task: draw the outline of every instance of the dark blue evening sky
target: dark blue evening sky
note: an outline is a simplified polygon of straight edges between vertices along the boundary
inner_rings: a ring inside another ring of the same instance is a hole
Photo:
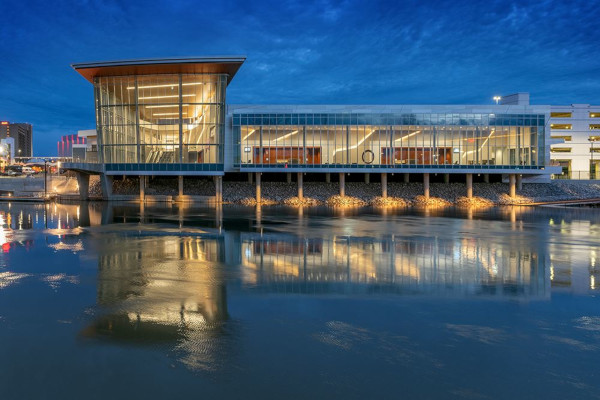
[[[600,103],[600,9],[594,1],[432,1],[381,2],[375,1],[176,1],[22,1],[0,0],[0,119],[15,122],[31,122],[34,126],[34,155],[56,154],[56,142],[60,136],[95,127],[92,86],[69,67],[71,63],[138,58],[215,55],[246,55],[247,59],[228,89],[228,103],[371,104],[415,104],[492,103],[492,95],[529,91],[534,104]]]

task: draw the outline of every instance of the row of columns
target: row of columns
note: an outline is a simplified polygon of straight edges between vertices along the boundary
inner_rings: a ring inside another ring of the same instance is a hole
[[[87,200],[89,197],[89,174],[81,173],[77,173],[77,178],[81,200]],[[522,176],[519,174],[509,174],[509,193],[510,197],[515,197],[517,190],[522,190]],[[105,174],[101,174],[100,178],[103,197],[108,199],[112,194],[112,187],[113,177]],[[259,204],[262,200],[261,193],[261,172],[247,174],[250,182],[255,181],[256,199]],[[215,176],[214,181],[216,194],[215,199],[217,203],[222,203],[223,181],[223,176]],[[427,200],[430,196],[430,173],[423,173],[423,195]],[[466,198],[473,198],[473,174],[466,174]],[[147,181],[147,176],[140,176],[139,181],[139,191],[140,201],[145,201],[145,196]],[[388,189],[387,185],[388,181],[387,173],[381,173],[381,196],[385,198],[388,197]],[[303,187],[303,173],[297,172],[297,188],[298,198],[302,200],[304,198]],[[339,196],[345,196],[345,173],[339,173]],[[183,176],[178,176],[178,194],[181,199],[184,194]],[[365,174],[365,182],[369,183],[370,179],[369,174]],[[331,182],[330,173],[326,173],[326,181]],[[404,174],[404,180],[406,183],[409,179],[409,174]],[[291,173],[288,173],[287,180],[291,183]],[[489,182],[489,177],[484,174],[484,181]],[[447,182],[449,174],[445,174],[444,181]]]
[[[522,189],[522,179],[521,175],[509,174],[509,193],[510,197],[515,197],[517,188],[520,190]],[[430,199],[430,173],[423,173],[423,195],[426,199]],[[261,172],[256,172],[254,177],[256,192],[256,199],[259,204],[261,201]],[[473,198],[473,174],[466,174],[466,198]],[[381,173],[381,197],[388,198],[387,181],[387,173]],[[303,173],[299,172],[297,175],[297,191],[299,199],[303,200]],[[345,173],[339,173],[339,196],[345,196]],[[369,184],[369,174],[365,174],[365,182]],[[409,179],[409,174],[404,174],[404,180],[406,183]],[[288,173],[287,178],[288,183],[291,183],[291,173]],[[445,182],[449,183],[449,174],[445,174]],[[326,176],[326,181],[330,183],[330,172]],[[252,174],[249,174],[249,182],[252,182]],[[489,183],[489,175],[483,178]]]

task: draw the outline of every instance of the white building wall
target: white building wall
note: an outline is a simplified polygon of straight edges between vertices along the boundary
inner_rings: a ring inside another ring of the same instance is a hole
[[[576,179],[590,179],[590,161],[592,157],[591,147],[600,149],[600,140],[590,141],[589,138],[600,137],[600,130],[589,129],[591,125],[600,125],[600,106],[595,106],[587,104],[573,104],[569,106],[551,106],[551,113],[571,113],[571,117],[550,117],[551,138],[555,138],[550,149],[570,149],[570,152],[551,152],[551,160],[556,162],[561,161],[570,161],[570,168],[571,178]],[[571,129],[557,129],[561,125],[571,125]],[[600,161],[600,153],[594,153],[593,158]],[[572,140],[566,140],[559,138],[563,136],[570,136]],[[600,176],[597,171],[597,177]]]

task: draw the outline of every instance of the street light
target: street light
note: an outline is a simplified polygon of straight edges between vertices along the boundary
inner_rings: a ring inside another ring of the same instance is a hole
[[[493,99],[496,103],[497,104],[498,104],[502,97],[500,96],[494,96]]]
[[[590,163],[590,174],[591,178],[589,179],[595,179],[596,174],[593,156],[594,154],[594,146],[595,138],[590,137],[588,140],[590,143],[590,152],[591,156]]]

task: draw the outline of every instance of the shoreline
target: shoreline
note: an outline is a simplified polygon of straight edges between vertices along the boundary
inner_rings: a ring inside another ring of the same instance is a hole
[[[303,199],[297,198],[297,183],[267,182],[263,181],[261,185],[261,205],[315,206],[319,205],[340,206],[382,206],[386,207],[437,206],[488,207],[506,205],[524,205],[542,202],[593,199],[600,198],[600,184],[587,182],[577,182],[553,181],[547,184],[535,183],[525,184],[513,199],[509,195],[509,185],[505,183],[473,183],[473,199],[466,198],[466,183],[430,183],[430,199],[423,197],[423,183],[406,183],[392,182],[388,183],[388,194],[386,198],[381,197],[381,183],[345,182],[345,196],[339,196],[339,183],[311,182],[303,182]],[[252,182],[223,181],[223,203],[247,205],[256,205],[256,189]],[[186,195],[195,195],[214,196],[214,186],[212,181],[206,180],[189,181],[183,190]],[[139,185],[135,180],[121,181],[115,185],[113,193],[135,195],[139,193]],[[177,188],[168,185],[159,184],[146,188],[146,194],[177,196]]]

